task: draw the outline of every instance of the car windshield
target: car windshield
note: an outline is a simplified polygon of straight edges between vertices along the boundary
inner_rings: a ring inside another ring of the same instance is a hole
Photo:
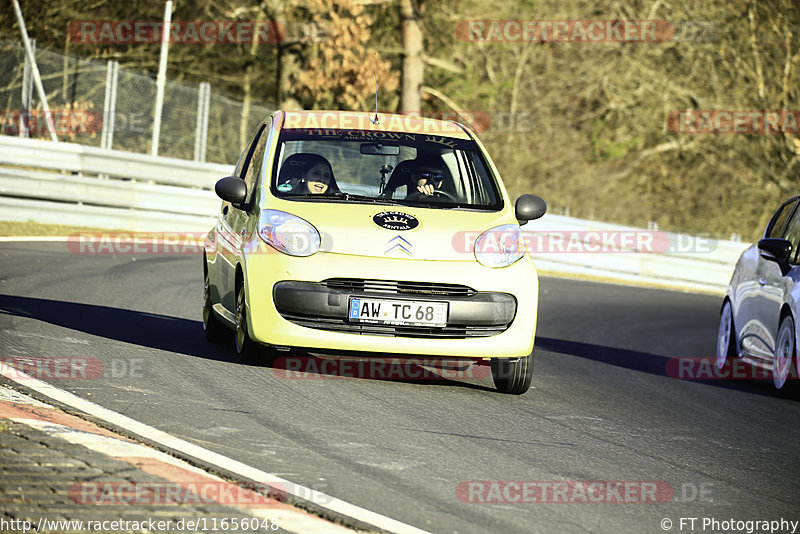
[[[281,133],[275,169],[271,181],[271,191],[275,196],[298,201],[376,203],[409,205],[434,208],[464,208],[500,211],[503,206],[502,195],[475,141],[437,135],[353,130],[289,130]]]

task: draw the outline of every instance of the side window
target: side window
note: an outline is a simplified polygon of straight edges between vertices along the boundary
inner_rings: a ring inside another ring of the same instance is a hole
[[[780,238],[784,236],[784,229],[789,218],[792,214],[797,203],[797,201],[793,201],[785,204],[780,207],[773,216],[770,223],[767,228],[765,233],[765,237],[776,238]]]
[[[792,250],[791,259],[792,263],[798,263],[798,249],[800,245],[800,211],[796,211],[790,222],[788,224],[784,237],[792,243]]]
[[[244,177],[247,187],[247,197],[246,201],[248,204],[252,201],[254,192],[258,186],[257,181],[262,167],[268,139],[269,123],[259,132],[260,136],[255,147],[250,163],[247,167]]]
[[[234,175],[243,179],[250,163],[256,142],[257,142],[264,126],[259,125],[259,126],[254,135],[253,135],[240,156],[235,168]]]

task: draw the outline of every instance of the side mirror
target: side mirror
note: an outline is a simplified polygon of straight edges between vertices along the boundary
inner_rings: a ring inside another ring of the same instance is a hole
[[[545,201],[537,195],[526,194],[519,197],[515,204],[515,215],[520,225],[525,225],[528,221],[537,219],[543,216],[547,210],[547,206]]]
[[[792,246],[791,242],[785,239],[777,238],[763,238],[757,242],[760,256],[766,260],[776,262],[780,267],[782,275],[786,275],[790,269],[789,260],[792,250]]]
[[[247,188],[245,181],[239,177],[231,176],[220,179],[215,185],[215,192],[221,199],[236,205],[240,205],[246,200]]]

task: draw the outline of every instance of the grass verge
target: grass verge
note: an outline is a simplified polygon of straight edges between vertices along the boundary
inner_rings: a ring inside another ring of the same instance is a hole
[[[30,221],[26,222],[14,221],[0,221],[0,236],[7,237],[32,236],[42,237],[65,236],[78,232],[96,231],[100,231],[99,229],[88,227],[43,224]]]

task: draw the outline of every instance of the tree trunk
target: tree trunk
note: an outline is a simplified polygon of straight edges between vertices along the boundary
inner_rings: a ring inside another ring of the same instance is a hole
[[[249,122],[252,99],[252,82],[259,42],[255,37],[252,41],[249,52],[249,62],[246,68],[242,85],[243,99],[243,104],[241,110],[239,138],[239,146],[243,148],[249,139],[250,131],[250,126]]]
[[[421,90],[424,74],[424,63],[422,59],[423,40],[420,26],[413,4],[413,0],[400,0],[404,57],[403,62],[401,97],[401,112],[421,112]]]

